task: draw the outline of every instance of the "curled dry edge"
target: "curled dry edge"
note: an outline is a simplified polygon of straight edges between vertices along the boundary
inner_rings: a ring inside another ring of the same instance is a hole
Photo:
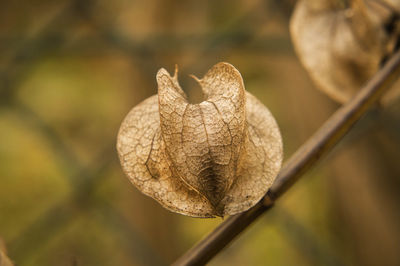
[[[302,63],[317,86],[329,96],[340,103],[345,103],[376,73],[386,58],[392,54],[399,46],[400,20],[400,0],[298,0],[290,22],[290,30],[295,49]],[[388,105],[398,98],[400,91],[400,83],[383,96],[381,101],[382,105]]]
[[[189,103],[185,94],[178,83],[177,68],[173,77],[164,69],[160,69],[157,74],[158,94],[150,97],[133,108],[123,121],[118,135],[117,148],[123,170],[130,180],[140,191],[156,200],[164,207],[175,212],[195,217],[210,217],[230,215],[245,211],[256,204],[266,193],[276,177],[281,167],[282,157],[282,141],[278,126],[268,109],[253,96],[245,90],[242,78],[238,70],[228,63],[219,63],[210,69],[202,79],[194,77],[201,85],[205,100],[197,105]]]

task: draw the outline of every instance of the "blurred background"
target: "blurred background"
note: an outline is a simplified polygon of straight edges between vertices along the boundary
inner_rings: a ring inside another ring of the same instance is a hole
[[[201,99],[200,87],[187,75],[194,74],[200,77],[217,62],[226,61],[237,67],[243,76],[246,89],[258,97],[274,114],[283,135],[286,159],[340,106],[316,89],[296,57],[289,37],[288,24],[295,0],[221,0],[217,1],[171,0],[118,0],[114,1],[98,0],[16,0],[2,2],[0,13],[0,237],[4,241],[9,257],[18,265],[168,265],[220,223],[222,219],[196,219],[169,212],[153,200],[141,194],[125,177],[119,164],[115,147],[116,137],[121,121],[131,108],[156,92],[155,74],[162,66],[172,73],[175,64],[179,64],[181,85],[193,101]],[[377,109],[369,112],[340,144],[282,198],[270,212],[260,218],[232,244],[211,261],[210,265],[400,265],[400,103],[383,110]]]

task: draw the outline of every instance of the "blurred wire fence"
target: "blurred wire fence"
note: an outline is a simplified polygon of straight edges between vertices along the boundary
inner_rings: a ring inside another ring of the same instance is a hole
[[[194,82],[184,76],[190,73],[200,75],[218,61],[232,62],[243,74],[246,87],[270,108],[276,117],[283,134],[286,154],[290,154],[326,119],[336,106],[314,89],[294,55],[287,30],[288,19],[294,1],[173,1],[113,1],[96,0],[78,1],[19,0],[3,2],[0,14],[0,132],[0,236],[5,240],[9,257],[18,265],[167,265],[222,220],[193,219],[170,213],[136,191],[122,174],[114,147],[119,124],[130,108],[156,92],[155,74],[161,66],[171,70],[176,62],[181,67],[181,83],[183,88],[195,87]],[[368,115],[330,158],[330,166],[320,167],[309,174],[308,181],[303,181],[271,215],[251,227],[251,231],[215,259],[215,265],[345,265],[349,264],[374,265],[378,262],[387,265],[398,265],[400,258],[397,251],[400,246],[399,185],[400,170],[397,159],[400,152],[400,109],[395,106],[382,113]],[[200,99],[199,90],[186,90],[193,100]],[[355,200],[355,206],[347,206],[350,197]]]

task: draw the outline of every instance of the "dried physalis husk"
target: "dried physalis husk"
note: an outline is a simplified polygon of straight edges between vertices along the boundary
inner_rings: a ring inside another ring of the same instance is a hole
[[[245,90],[242,78],[238,70],[228,63],[219,63],[211,68],[202,80],[195,78],[201,86],[206,99],[198,104],[190,104],[178,82],[176,70],[172,78],[165,69],[160,69],[157,74],[158,94],[150,97],[132,109],[123,122],[119,131],[117,147],[121,163],[124,171],[131,181],[140,191],[156,200],[163,206],[172,211],[195,217],[209,217],[230,215],[245,211],[257,203],[266,193],[280,170],[282,158],[282,140],[277,124],[267,108]]]
[[[290,24],[291,35],[297,53],[302,63],[318,87],[335,100],[342,103],[346,102],[378,71],[384,59],[388,57],[394,50],[399,37],[399,20],[398,13],[400,6],[400,0],[298,0]],[[390,91],[382,98],[382,102],[390,102],[397,93]]]

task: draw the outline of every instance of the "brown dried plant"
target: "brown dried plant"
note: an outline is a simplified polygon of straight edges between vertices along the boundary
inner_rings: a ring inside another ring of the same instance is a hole
[[[293,43],[300,60],[318,87],[332,98],[341,103],[345,103],[377,72],[385,58],[393,52],[399,37],[399,16],[400,0],[301,0],[297,3],[291,19],[290,27]],[[397,91],[391,91],[381,99],[385,105],[396,99]]]
[[[177,68],[173,77],[164,69],[160,69],[157,74],[158,94],[150,97],[132,109],[122,123],[118,136],[117,148],[123,169],[130,180],[140,191],[156,200],[163,206],[172,211],[195,217],[210,217],[230,215],[245,211],[256,204],[267,192],[281,167],[282,155],[282,140],[277,124],[267,108],[252,95],[245,90],[242,78],[238,70],[228,63],[219,63],[211,68],[202,79],[195,78],[201,86],[205,97],[204,101],[198,104],[189,103],[185,94],[178,83]]]

